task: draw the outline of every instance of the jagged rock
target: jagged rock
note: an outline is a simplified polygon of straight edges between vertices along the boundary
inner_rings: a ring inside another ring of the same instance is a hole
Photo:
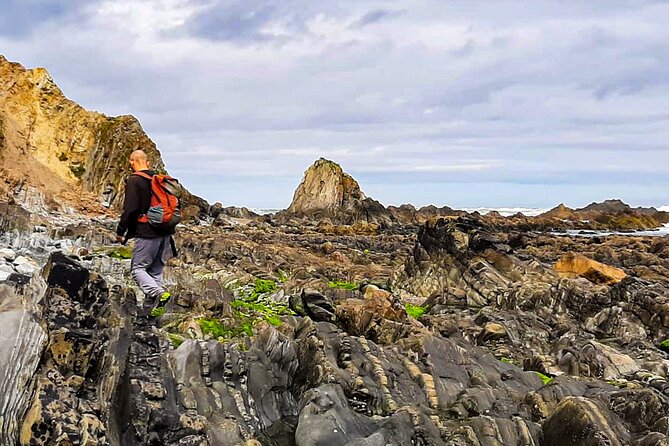
[[[356,181],[349,175],[343,172],[339,165],[331,161],[321,158],[314,163],[305,173],[302,183],[298,186],[288,211],[292,213],[302,213],[325,210],[338,211],[343,210],[349,202],[364,200],[366,198]]]
[[[47,281],[50,286],[62,288],[71,299],[81,299],[80,293],[84,291],[89,279],[89,271],[80,264],[71,258],[66,256],[60,252],[52,254],[44,269],[44,275]]]
[[[348,299],[337,306],[336,311],[337,320],[346,331],[355,335],[361,335],[375,342],[387,344],[392,343],[407,335],[412,328],[412,323],[398,299],[385,290],[381,290],[371,284],[365,288],[364,299]]]
[[[441,216],[454,216],[467,214],[465,213],[467,212],[454,210],[447,206],[439,208],[433,205],[421,207],[420,209],[416,209],[413,205],[408,204],[404,204],[398,207],[392,206],[388,206],[388,210],[395,220],[402,223],[403,225],[422,224],[431,219]]]
[[[39,265],[35,262],[31,260],[27,259],[23,257],[18,257],[14,263],[14,267],[17,273],[23,275],[27,276],[31,276],[39,269]],[[16,261],[20,259],[25,259],[24,261],[18,262]]]
[[[398,214],[412,223],[390,227],[370,220],[354,209],[341,219],[315,214],[314,221],[293,216],[225,217],[222,205],[206,210],[226,226],[184,224],[176,238],[183,254],[166,267],[165,282],[175,296],[161,319],[148,319],[129,288],[128,261],[113,259],[98,246],[112,243],[115,220],[82,218],[76,223],[59,214],[43,216],[0,204],[0,241],[42,264],[53,249],[81,255],[81,259],[52,253],[41,275],[23,276],[1,260],[13,298],[0,297],[0,335],[41,329],[48,343],[29,331],[19,347],[24,356],[13,362],[22,371],[15,377],[0,376],[12,392],[0,395],[0,404],[12,403],[0,423],[1,445],[22,443],[181,446],[328,444],[368,445],[534,445],[565,440],[565,430],[582,444],[595,444],[606,436],[611,444],[664,444],[668,431],[669,360],[659,346],[669,335],[669,263],[665,241],[643,237],[569,237],[528,231],[551,229],[556,219],[532,220],[524,216],[464,215],[448,209],[403,207]],[[585,279],[560,277],[551,266],[566,252],[579,252],[593,260],[622,269],[628,276],[609,287]],[[25,205],[40,213],[50,198],[29,185],[5,183]],[[426,307],[418,322],[405,312],[406,302]],[[341,277],[360,285],[356,291],[328,287]],[[587,225],[606,225],[632,215],[625,211]],[[273,281],[272,291],[259,293],[257,279]],[[10,354],[16,338],[0,344],[0,353]],[[134,124],[128,120],[113,132],[133,132]],[[415,227],[427,215],[442,216]],[[46,277],[47,291],[34,289]],[[285,310],[286,295],[296,316]],[[248,301],[233,303],[235,295]]]
[[[617,199],[610,199],[599,203],[594,202],[577,211],[612,213],[624,212],[632,210],[632,208],[621,200]]]
[[[562,256],[554,267],[556,271],[567,277],[581,276],[597,284],[611,284],[618,283],[626,277],[626,273],[621,269],[609,266],[572,252]]]
[[[29,211],[25,209],[21,206],[12,202],[0,201],[0,233],[11,233],[13,232],[26,233],[30,231],[32,227],[32,217]],[[0,149],[1,151],[3,146],[2,133],[2,127],[0,124]],[[9,200],[13,200],[13,197],[9,196]],[[2,187],[0,187],[0,194],[2,191]],[[0,167],[0,173],[2,170]]]
[[[412,418],[408,412],[399,412],[379,426],[369,418],[357,414],[350,409],[345,396],[341,388],[330,385],[324,385],[310,391],[304,396],[297,429],[295,435],[297,446],[310,446],[344,444],[354,446],[388,445],[397,446],[411,444],[416,435]],[[435,445],[444,443],[437,441]]]
[[[662,418],[667,400],[660,390],[636,396],[602,381],[629,383],[630,390],[666,389],[661,352],[639,355],[632,349],[610,343],[612,337],[638,343],[665,336],[666,287],[630,276],[611,287],[600,287],[582,279],[562,279],[544,262],[533,261],[528,254],[539,240],[529,236],[517,253],[510,248],[506,237],[475,219],[446,219],[431,222],[422,229],[413,251],[380,236],[326,236],[317,232],[246,228],[220,237],[217,228],[200,228],[177,238],[200,278],[196,280],[187,273],[190,264],[179,261],[168,268],[166,279],[182,287],[175,295],[174,313],[163,319],[168,323],[181,317],[216,316],[225,312],[217,302],[228,284],[241,277],[244,284],[256,277],[273,277],[277,285],[305,291],[291,294],[291,305],[300,316],[284,316],[278,329],[262,323],[255,326],[253,336],[228,342],[185,340],[188,334],[171,339],[179,348],[172,348],[159,329],[145,318],[135,317],[134,298],[118,289],[106,290],[97,274],[73,259],[53,253],[43,272],[50,284],[43,322],[51,337],[33,381],[37,390],[22,428],[28,437],[35,431],[51,439],[62,435],[99,444],[231,445],[248,443],[276,444],[332,438],[330,419],[350,428],[341,441],[356,445],[375,444],[539,444],[543,423],[567,396],[580,397],[606,408],[628,429],[630,441],[661,441]],[[341,274],[361,284],[361,291],[328,289],[323,278],[346,265],[342,262],[311,266],[327,240],[351,260],[350,272],[366,266],[352,263],[363,255],[389,263],[377,253],[407,253],[402,276],[390,281],[392,292],[357,279],[365,275],[385,284],[388,273]],[[422,300],[405,289],[426,283],[441,291],[428,299],[428,314],[419,319],[427,326],[407,317],[400,295]],[[563,370],[590,381],[580,382],[561,375],[545,386],[536,374],[497,360],[495,356],[554,376]],[[308,262],[300,263],[304,252],[294,248],[310,248]],[[326,293],[306,290],[310,283],[326,289]],[[660,373],[649,379],[644,373],[650,368]],[[320,400],[332,405],[330,409],[316,405]],[[203,275],[201,268],[216,271]],[[289,277],[283,286],[278,277]]]
[[[321,321],[334,322],[335,318],[335,308],[332,302],[325,296],[316,290],[308,289],[304,289],[301,293],[298,298],[291,298],[290,301],[291,309],[301,315],[309,316],[313,320],[317,322]]]
[[[4,281],[8,279],[11,275],[15,273],[15,270],[11,265],[3,263],[0,263],[0,281]]]
[[[222,215],[227,217],[240,218],[246,219],[258,217],[259,215],[251,211],[245,207],[235,207],[233,206],[225,207],[220,203],[217,202],[210,206],[208,212],[209,216],[215,219]]]
[[[657,228],[667,221],[668,217],[665,212],[659,212],[653,208],[638,208],[634,209],[620,200],[606,200],[601,203],[593,203],[583,208],[574,210],[567,207],[562,204],[538,216],[535,220],[544,222],[556,227],[564,227],[566,221],[572,225],[576,224],[591,228],[604,228],[618,230],[633,230]]]
[[[548,218],[565,219],[569,219],[573,218],[574,214],[574,210],[566,206],[561,202],[559,205],[542,214],[541,213],[541,217]]]

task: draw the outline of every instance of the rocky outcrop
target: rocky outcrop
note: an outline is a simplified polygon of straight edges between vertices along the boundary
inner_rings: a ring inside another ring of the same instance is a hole
[[[433,218],[441,216],[449,216],[466,215],[466,212],[454,210],[447,206],[439,208],[432,205],[426,206],[416,209],[412,204],[404,204],[398,207],[394,206],[388,206],[388,210],[396,221],[401,223],[403,225],[420,225]]]
[[[388,211],[378,202],[365,196],[356,180],[344,172],[337,163],[321,158],[307,169],[301,182],[296,190],[292,201],[286,213],[290,215],[304,216],[320,218],[327,217],[339,222],[350,224],[360,221],[372,222],[387,225],[391,223],[391,217]]]
[[[575,219],[575,211],[572,209],[566,206],[561,202],[559,205],[540,215],[540,217],[546,218],[567,219]]]
[[[108,117],[99,113],[88,111],[66,97],[44,68],[27,69],[0,56],[0,170],[5,181],[4,190],[12,194],[16,187],[32,187],[46,195],[46,206],[58,208],[67,205],[100,212],[99,203],[117,208],[122,202],[126,176],[129,174],[128,157],[134,149],[146,150],[154,170],[164,171],[165,167],[156,146],[144,132],[139,122],[133,116]],[[206,212],[208,206],[202,200],[187,194],[186,205],[194,205]]]
[[[495,355],[505,361],[522,364],[522,368],[555,377],[550,385],[528,395],[528,399],[536,402],[533,420],[542,423],[542,444],[632,444],[636,441],[666,441],[666,432],[657,430],[650,435],[631,414],[636,409],[621,409],[613,401],[640,397],[642,392],[636,384],[642,375],[656,380],[659,391],[645,388],[658,402],[646,405],[652,414],[644,425],[657,423],[669,401],[663,392],[667,388],[665,356],[654,347],[669,335],[666,315],[669,302],[660,296],[666,288],[663,282],[652,283],[633,277],[602,282],[600,273],[588,280],[561,278],[546,264],[527,254],[534,241],[526,240],[524,249],[516,251],[501,237],[476,219],[442,219],[430,222],[421,228],[413,255],[407,260],[404,271],[395,278],[395,285],[428,298],[424,304],[429,310],[420,320],[431,329],[450,337],[461,336],[479,345],[487,345]],[[606,381],[595,392],[558,380],[566,374]],[[616,396],[616,392],[606,386],[612,383],[625,388],[626,397]],[[624,269],[632,267],[632,258],[639,256],[631,253]]]
[[[601,203],[593,203],[581,209],[571,209],[562,204],[536,217],[537,221],[547,220],[552,221],[553,228],[568,228],[567,222],[573,227],[582,227],[590,229],[636,230],[657,228],[667,221],[669,216],[666,212],[660,212],[653,208],[633,208],[619,200],[606,200]]]
[[[284,445],[405,444],[444,445],[443,435],[461,439],[455,424],[440,419],[439,412],[450,407],[482,413],[491,401],[479,400],[480,408],[457,396],[462,388],[478,388],[482,377],[522,407],[522,394],[540,389],[541,381],[530,372],[500,380],[500,372],[507,366],[486,356],[482,351],[425,333],[394,345],[377,344],[360,336],[350,335],[328,322],[313,322],[308,318],[285,318],[280,331],[270,325],[261,326],[241,344],[199,340],[187,341],[175,348],[135,306],[133,294],[118,287],[109,288],[101,278],[74,260],[57,253],[52,255],[43,272],[48,286],[40,320],[47,329],[49,342],[40,344],[41,360],[35,372],[40,355],[32,355],[33,366],[23,365],[22,375],[35,387],[26,411],[7,412],[7,444],[43,445],[68,444],[111,445]],[[477,435],[485,435],[489,421],[503,426],[504,438],[538,440],[538,428],[532,424],[517,421],[506,427],[503,413],[487,410],[486,416],[463,422]],[[375,287],[366,289],[366,299],[383,299],[388,296]],[[508,393],[517,386],[524,390],[519,393]],[[450,377],[438,387],[435,382]],[[381,318],[398,316],[383,313]]]

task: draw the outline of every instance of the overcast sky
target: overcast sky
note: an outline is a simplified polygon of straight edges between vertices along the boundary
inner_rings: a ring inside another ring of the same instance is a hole
[[[455,207],[498,206],[550,207],[562,201],[575,207],[614,196],[635,205],[669,205],[669,1],[576,0],[572,1],[372,0],[112,0],[0,0],[0,53],[28,67],[45,66],[68,97],[88,108],[110,115],[134,114],[161,150],[168,169],[195,193],[222,204],[278,208],[287,207],[305,169],[320,156],[336,161],[359,181],[364,192],[386,204],[447,205]]]

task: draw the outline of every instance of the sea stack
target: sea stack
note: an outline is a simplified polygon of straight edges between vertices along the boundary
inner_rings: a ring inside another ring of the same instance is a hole
[[[295,191],[292,202],[287,210],[288,214],[311,217],[327,217],[342,223],[352,223],[356,221],[365,221],[386,224],[391,223],[391,216],[385,207],[378,202],[365,196],[358,183],[353,177],[343,171],[342,167],[335,162],[326,159],[320,158],[306,170],[303,179]]]
[[[325,158],[321,158],[307,169],[301,182],[294,194],[293,200],[288,210],[292,213],[306,213],[327,210],[337,212],[345,209],[351,202],[365,200],[365,196],[356,180],[348,174],[344,172],[340,165]]]

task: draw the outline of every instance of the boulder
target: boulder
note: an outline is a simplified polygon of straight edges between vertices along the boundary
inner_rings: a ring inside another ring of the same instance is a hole
[[[412,327],[412,320],[408,317],[404,308],[398,298],[391,295],[388,291],[380,289],[373,285],[367,285],[364,289],[364,299],[347,299],[336,307],[337,320],[349,333],[364,336],[376,342],[383,343],[391,343],[407,335]]]
[[[309,316],[312,320],[317,321],[333,322],[335,318],[334,314],[335,308],[332,302],[326,296],[315,290],[305,288],[299,296],[292,296],[289,298],[289,302],[291,309],[300,315]]]
[[[16,253],[12,250],[8,248],[2,248],[4,249],[0,249],[0,258],[2,258],[6,260],[11,262],[14,261],[16,257]]]
[[[566,277],[583,277],[596,284],[614,284],[619,282],[626,277],[626,273],[622,269],[606,265],[576,253],[570,252],[561,257],[553,267],[557,272]]]

